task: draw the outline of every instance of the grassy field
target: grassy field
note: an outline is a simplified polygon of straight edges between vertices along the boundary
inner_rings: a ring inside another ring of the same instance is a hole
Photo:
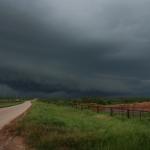
[[[32,108],[24,118],[17,123],[16,127],[16,134],[21,135],[25,138],[28,145],[38,150],[142,150],[142,149],[146,150],[150,150],[150,121],[145,121],[133,120],[125,119],[113,118],[104,114],[99,114],[86,110],[82,111],[74,109],[73,108],[40,102],[34,102]]]
[[[20,104],[24,101],[17,101],[13,100],[15,101],[12,101],[8,100],[10,101],[5,100],[4,101],[0,101],[0,108],[13,106],[19,104]]]

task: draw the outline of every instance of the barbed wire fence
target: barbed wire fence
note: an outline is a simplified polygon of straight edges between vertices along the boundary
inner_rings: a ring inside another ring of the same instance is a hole
[[[146,119],[150,120],[150,110],[138,109],[133,107],[125,106],[127,105],[123,106],[106,106],[93,103],[75,103],[71,106],[75,108],[75,109],[79,109],[82,110],[86,109],[99,113],[106,113],[113,117],[114,116],[120,116],[125,118],[125,117],[129,119],[135,118],[139,118],[140,120],[145,119]]]

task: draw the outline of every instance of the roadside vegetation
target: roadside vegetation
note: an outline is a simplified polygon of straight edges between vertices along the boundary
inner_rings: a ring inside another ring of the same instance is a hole
[[[38,150],[139,150],[143,149],[146,150],[150,150],[150,121],[142,121],[134,119],[130,120],[131,119],[122,119],[115,117],[111,117],[105,114],[98,114],[91,111],[85,110],[81,111],[64,105],[50,103],[46,102],[37,101],[33,103],[32,108],[22,120],[18,121],[15,127],[16,134],[24,137],[29,147],[34,148]]]
[[[20,104],[24,102],[23,100],[17,100],[7,99],[3,100],[5,99],[1,100],[0,101],[0,108],[13,106],[16,105]]]

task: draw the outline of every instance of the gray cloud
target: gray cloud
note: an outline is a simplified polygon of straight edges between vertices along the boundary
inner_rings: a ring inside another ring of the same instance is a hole
[[[8,90],[8,94],[33,95],[61,95],[65,96],[86,95],[120,95],[124,94],[129,95],[148,95],[149,91],[150,62],[149,58],[150,54],[149,50],[150,48],[150,2],[146,0],[141,1],[129,0],[123,2],[118,0],[110,1],[112,0],[93,0],[95,1],[87,0],[35,0],[26,1],[20,0],[0,0],[0,62],[0,84],[4,88],[0,88],[0,94]]]

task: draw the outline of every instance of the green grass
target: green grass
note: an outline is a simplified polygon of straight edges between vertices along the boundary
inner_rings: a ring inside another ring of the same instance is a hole
[[[13,106],[16,105],[23,103],[21,102],[23,101],[8,101],[4,102],[6,101],[1,102],[0,100],[0,108]]]
[[[41,102],[34,102],[32,108],[28,113],[22,120],[17,123],[16,130],[18,135],[24,136],[28,145],[38,150],[142,150],[142,149],[146,150],[150,150],[150,123],[147,121],[132,120],[126,119],[113,118],[107,115],[103,114],[99,114],[86,110],[82,111],[71,108],[70,107],[60,106],[53,104],[49,104]]]

